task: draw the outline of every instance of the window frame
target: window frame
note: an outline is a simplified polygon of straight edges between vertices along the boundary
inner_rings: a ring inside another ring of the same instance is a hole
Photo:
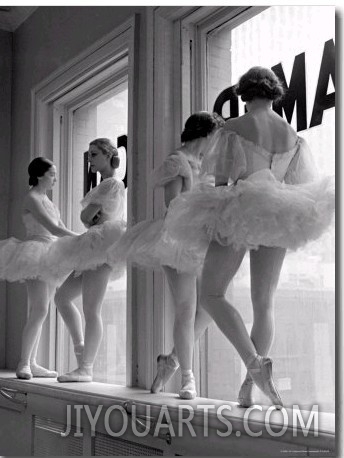
[[[32,89],[31,94],[31,138],[30,153],[31,159],[38,156],[47,156],[54,161],[59,171],[59,182],[52,192],[52,200],[61,210],[62,219],[69,225],[71,219],[66,204],[66,195],[71,185],[71,170],[68,155],[60,153],[66,146],[70,151],[71,114],[73,109],[81,102],[94,95],[94,91],[100,93],[106,89],[110,88],[127,78],[129,99],[128,108],[128,143],[127,147],[128,167],[128,213],[131,214],[133,195],[133,151],[136,140],[135,124],[136,120],[134,112],[133,102],[137,95],[137,73],[138,69],[137,56],[139,18],[137,14],[115,29]],[[127,384],[132,385],[136,363],[136,355],[134,351],[136,337],[133,333],[132,324],[135,317],[135,313],[132,308],[132,286],[133,282],[130,270],[128,270],[127,281]],[[45,333],[45,338],[49,347],[44,363],[52,367],[56,367],[58,353],[63,351],[63,346],[57,349],[56,342],[63,342],[61,335],[62,329],[58,330],[58,322],[61,318],[57,316],[56,306],[52,302]],[[120,67],[114,72],[117,63],[123,58],[127,58],[126,67]],[[85,92],[81,99],[77,88],[82,88],[83,83]],[[65,121],[65,129],[60,128],[61,115]],[[87,82],[91,83],[87,90]]]
[[[85,83],[72,90],[54,102],[53,107],[54,124],[56,127],[54,130],[55,146],[54,151],[54,160],[61,160],[61,167],[59,175],[59,180],[62,202],[60,205],[61,214],[66,215],[63,219],[67,226],[72,228],[72,206],[70,200],[67,196],[71,195],[73,187],[73,161],[72,157],[73,151],[73,132],[74,112],[79,108],[109,93],[114,93],[121,90],[124,84],[126,84],[128,79],[128,55],[123,55],[121,59],[104,71],[91,78]],[[63,373],[71,369],[70,364],[70,359],[74,351],[71,341],[69,332],[60,314],[56,313],[55,353],[56,357],[56,369],[58,373]],[[128,321],[127,326],[129,332],[130,330],[130,324]]]

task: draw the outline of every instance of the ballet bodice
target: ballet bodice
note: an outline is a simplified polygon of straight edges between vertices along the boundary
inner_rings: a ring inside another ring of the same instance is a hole
[[[26,239],[29,240],[35,240],[33,239],[41,240],[43,239],[52,240],[56,238],[54,235],[39,222],[37,220],[32,213],[28,211],[24,211],[22,215],[22,219],[26,230]],[[58,224],[60,219],[60,214],[57,208],[50,199],[46,195],[42,199],[42,203],[47,213],[51,218],[55,224]]]
[[[193,188],[200,180],[200,160],[198,160],[193,156],[187,154],[179,150],[177,150],[168,155],[161,165],[152,173],[152,183],[153,187],[164,186],[175,179],[177,176],[181,177],[183,181],[182,188],[182,192]]]
[[[120,220],[124,218],[124,206],[125,190],[123,182],[114,177],[109,177],[100,182],[101,183],[89,191],[81,202],[82,208],[84,208],[91,204],[101,205],[101,222],[107,221]]]
[[[271,152],[227,128],[228,129],[221,129],[216,133],[215,142],[212,148],[214,165],[214,173],[219,181],[227,182],[230,181],[235,183],[240,179],[246,179],[255,173],[265,169],[269,169],[277,181],[293,184],[308,182],[313,180],[317,176],[316,167],[309,149],[305,140],[298,136],[293,147],[284,152],[279,153]]]

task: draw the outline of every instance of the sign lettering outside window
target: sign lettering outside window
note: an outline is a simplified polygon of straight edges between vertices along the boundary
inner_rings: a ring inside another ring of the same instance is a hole
[[[308,127],[307,124],[307,102],[306,79],[306,53],[301,53],[295,57],[290,80],[288,85],[284,72],[283,65],[279,63],[271,67],[271,68],[278,76],[286,88],[286,94],[282,101],[273,106],[274,110],[282,116],[284,112],[287,122],[291,122],[296,107],[297,131],[302,131],[312,127],[318,126],[322,123],[324,111],[335,106],[335,92],[328,93],[330,78],[335,88],[335,46],[333,38],[325,42],[322,57],[313,106],[311,119]],[[230,102],[230,117],[235,117],[239,116],[239,101],[237,96],[234,91],[234,86],[231,86],[220,93],[215,102],[213,110],[217,113],[222,116],[223,107],[226,102]]]

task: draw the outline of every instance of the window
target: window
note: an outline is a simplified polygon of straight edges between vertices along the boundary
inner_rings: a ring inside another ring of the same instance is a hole
[[[122,137],[127,135],[128,103],[128,94],[127,83],[125,83],[108,92],[75,110],[72,117],[72,148],[71,152],[72,166],[72,190],[70,201],[72,220],[72,229],[80,233],[85,232],[85,229],[79,218],[80,212],[80,202],[84,194],[84,167],[89,167],[84,162],[84,152],[88,150],[89,142],[95,138],[104,137],[110,138],[117,147]],[[94,366],[94,380],[104,382],[126,385],[126,290],[127,286],[126,275],[120,279],[110,281],[108,285],[102,308],[103,330],[103,337]],[[118,179],[124,180],[126,173],[126,149],[122,146],[118,148],[121,162],[117,174]],[[76,362],[72,345],[69,345],[69,361],[67,371],[75,368]],[[74,301],[80,310],[83,318],[81,297]],[[100,183],[100,175],[98,174],[96,183]],[[125,220],[126,218],[126,204],[125,206]]]
[[[193,39],[196,44],[192,49],[195,57],[190,58],[191,72],[188,68],[183,74],[183,88],[190,79],[190,73],[201,73],[192,79],[190,92],[196,95],[191,111],[201,108],[222,113],[224,117],[244,114],[244,105],[231,96],[231,88],[242,74],[252,66],[259,65],[273,68],[286,82],[290,89],[289,105],[284,107],[282,114],[309,144],[319,167],[324,173],[333,175],[335,171],[334,47],[335,29],[335,7],[319,6],[275,6],[267,8],[250,8],[236,16],[231,10],[231,19],[226,20],[224,11],[221,18],[190,29],[192,33],[184,38],[183,48],[190,45],[185,40]],[[313,404],[318,404],[321,411],[334,412],[335,362],[335,276],[334,227],[319,240],[294,253],[288,253],[283,267],[275,302],[276,333],[271,353],[274,363],[275,378],[283,399],[286,405],[297,404],[306,409]],[[215,325],[211,325],[200,349],[202,396],[235,401],[246,370],[239,356]],[[249,270],[249,260],[247,256],[226,295],[237,306],[249,330],[252,325],[252,309],[250,297]],[[256,392],[256,401],[264,403],[264,399]]]
[[[63,218],[69,227],[80,234],[86,231],[80,220],[80,202],[89,189],[88,177],[89,169],[87,158],[89,142],[99,137],[109,137],[118,148],[120,159],[120,166],[116,174],[127,186],[127,162],[128,112],[129,105],[128,98],[129,87],[128,78],[128,56],[124,54],[107,68],[89,77],[82,83],[71,89],[66,85],[66,92],[53,102],[54,130],[54,150],[60,172],[60,207]],[[128,369],[127,338],[128,325],[127,318],[127,274],[117,280],[110,279],[102,306],[103,336],[94,366],[94,381],[126,385]],[[56,352],[57,369],[59,373],[64,373],[77,367],[71,337],[60,315],[57,313]],[[81,312],[83,323],[82,298],[78,297],[74,302]],[[126,187],[125,220],[127,213],[128,190]],[[100,183],[101,175],[97,174],[94,185]]]
[[[58,182],[53,191],[52,198],[60,210],[62,218],[66,225],[76,230],[84,230],[79,221],[80,201],[84,192],[84,154],[88,148],[88,142],[97,136],[109,136],[119,148],[122,165],[118,171],[127,187],[127,214],[132,218],[137,218],[137,209],[133,195],[137,186],[132,177],[141,168],[142,156],[132,160],[134,147],[139,137],[139,131],[134,110],[134,102],[139,99],[137,95],[138,68],[136,55],[138,51],[139,15],[134,15],[104,36],[32,89],[32,127],[31,156],[44,156],[48,150],[59,172]],[[109,284],[103,311],[105,334],[95,370],[95,380],[119,384],[133,384],[134,375],[132,368],[136,366],[136,350],[133,343],[135,335],[132,330],[136,317],[136,312],[132,306],[132,297],[139,293],[130,270],[124,279]],[[44,338],[48,354],[41,363],[57,367],[58,373],[64,373],[76,366],[70,337],[61,317],[52,303],[47,332]],[[135,105],[135,110],[141,107],[141,102]]]

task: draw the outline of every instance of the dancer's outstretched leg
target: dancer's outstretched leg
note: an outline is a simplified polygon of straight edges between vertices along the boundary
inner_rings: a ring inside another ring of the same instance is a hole
[[[48,284],[39,280],[28,280],[26,283],[27,290],[29,315],[22,334],[21,357],[17,367],[16,374],[18,378],[29,379],[33,376],[30,367],[30,359],[41,331],[42,326],[48,312],[50,297],[50,289]]]
[[[281,406],[282,402],[273,383],[271,360],[258,355],[255,347],[247,331],[241,316],[235,308],[226,300],[225,295],[228,286],[239,268],[245,253],[245,249],[236,250],[231,246],[221,246],[216,242],[212,242],[209,247],[206,257],[202,274],[201,287],[201,303],[206,310],[212,317],[220,329],[237,350],[255,383],[271,400],[273,404]]]
[[[82,294],[82,275],[75,276],[74,272],[69,275],[69,276],[56,292],[55,297],[55,303],[70,333],[74,346],[74,351],[79,365],[81,365],[84,342],[82,319],[80,312],[76,305],[72,301]]]
[[[110,266],[102,265],[95,270],[85,271],[82,275],[82,286],[83,308],[85,319],[85,340],[82,361],[77,369],[57,378],[61,382],[88,382],[92,381],[93,375],[93,366],[101,341],[103,333],[103,326],[101,314],[101,309],[111,271]]]
[[[286,252],[284,248],[265,247],[261,247],[257,250],[251,250],[250,255],[251,285],[251,296],[253,308],[253,324],[251,332],[251,338],[257,350],[258,354],[265,356],[269,353],[274,337],[275,326],[274,323],[274,298]],[[241,406],[248,407],[253,404],[252,394],[253,386],[253,381],[249,374],[247,374],[239,392],[238,401]]]

